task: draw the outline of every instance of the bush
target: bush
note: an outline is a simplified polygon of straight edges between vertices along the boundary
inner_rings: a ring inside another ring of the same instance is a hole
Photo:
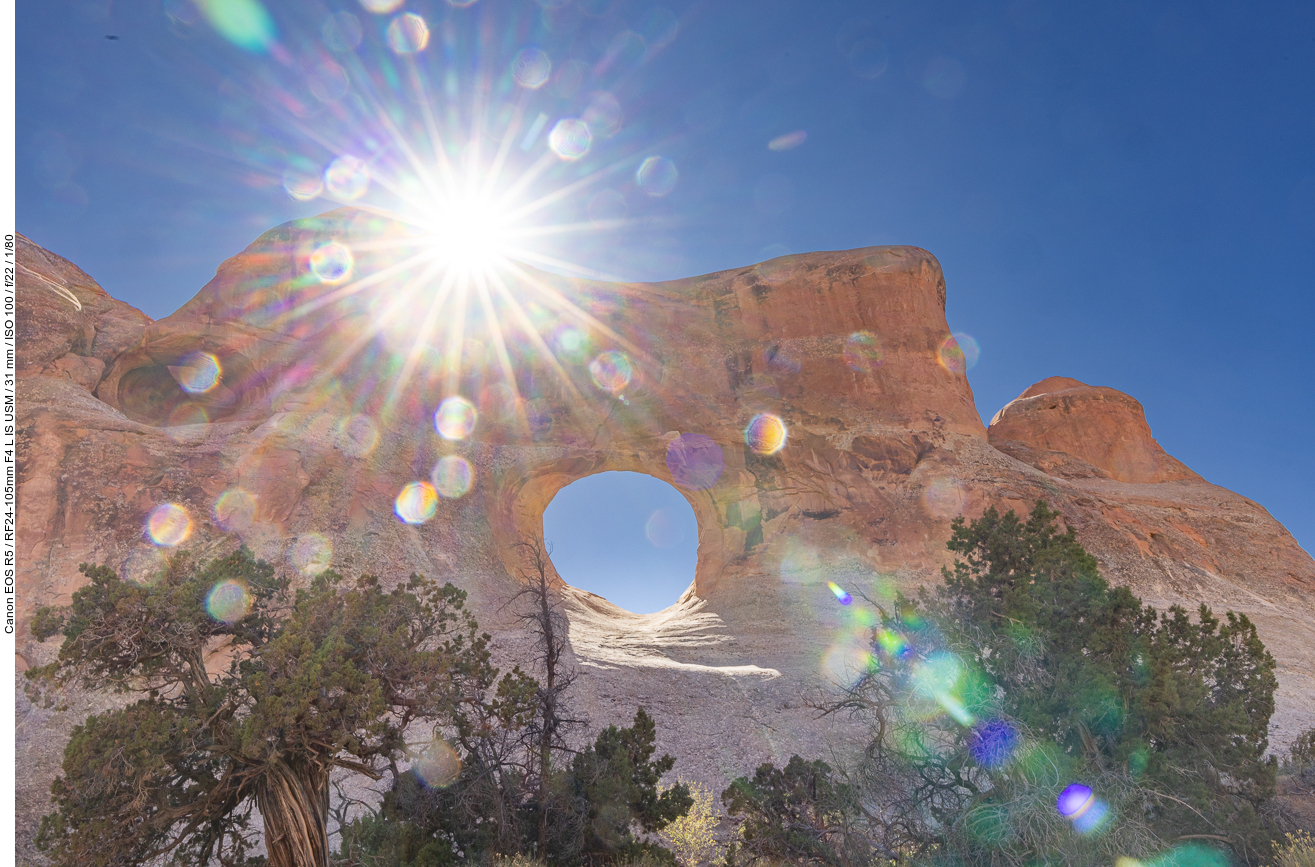
[[[874,734],[852,776],[859,782],[870,831],[887,852],[908,851],[962,864],[1111,863],[1116,856],[1147,856],[1184,837],[1226,841],[1243,861],[1257,864],[1275,833],[1268,809],[1275,790],[1276,763],[1264,757],[1276,683],[1273,662],[1246,616],[1228,613],[1222,621],[1203,605],[1194,619],[1177,606],[1160,615],[1123,587],[1110,587],[1072,531],[1060,532],[1052,510],[1040,502],[1026,521],[991,509],[973,523],[955,520],[948,548],[959,556],[938,590],[913,600],[897,597],[892,611],[881,605],[872,635],[872,664],[830,709],[847,708],[869,722]],[[1086,783],[1104,809],[1102,827],[1085,829],[1056,812],[1056,797],[1071,783]]]
[[[688,789],[692,803],[688,812],[672,821],[658,834],[668,845],[681,867],[698,867],[719,862],[724,858],[726,846],[718,840],[717,833],[720,821],[711,790],[699,783],[680,781]]]

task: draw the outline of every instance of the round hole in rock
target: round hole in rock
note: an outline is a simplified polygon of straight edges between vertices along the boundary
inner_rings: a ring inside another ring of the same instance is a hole
[[[693,581],[697,557],[698,530],[693,508],[673,486],[652,476],[631,472],[604,472],[581,479],[560,490],[544,512],[544,539],[552,547],[551,559],[560,577],[570,585],[604,597],[617,606],[634,613],[654,613],[674,604]]]

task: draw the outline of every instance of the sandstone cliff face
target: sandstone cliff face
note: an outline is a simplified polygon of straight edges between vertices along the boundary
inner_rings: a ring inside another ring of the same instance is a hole
[[[844,674],[863,630],[826,584],[880,594],[937,578],[952,518],[1049,499],[1100,560],[1107,576],[1160,605],[1206,603],[1249,613],[1281,665],[1275,740],[1289,737],[1315,717],[1315,563],[1259,505],[1201,479],[1158,448],[1135,400],[1119,392],[1052,378],[1027,391],[984,430],[962,367],[946,349],[945,286],[938,262],[923,249],[894,247],[794,256],[735,270],[662,284],[604,284],[509,266],[491,280],[461,282],[426,259],[427,239],[408,226],[362,210],[345,209],[271,230],[221,266],[215,279],[173,315],[156,323],[110,298],[78,269],[32,244],[20,247],[20,429],[21,667],[49,659],[56,642],[38,646],[26,629],[36,605],[66,603],[78,582],[78,562],[107,563],[143,579],[178,549],[209,557],[241,543],[296,575],[332,566],[397,581],[415,570],[467,588],[477,617],[511,653],[524,641],[503,603],[516,592],[515,540],[541,537],[543,509],[566,483],[605,470],[637,470],[671,482],[688,498],[699,521],[698,565],[689,592],[664,613],[635,616],[587,593],[566,588],[581,707],[598,725],[628,719],[641,701],[657,718],[664,748],[682,757],[681,773],[715,783],[791,753],[817,754],[842,721],[819,723],[801,703],[806,693]],[[22,706],[18,780],[28,838],[58,764],[61,739],[33,737],[38,724],[67,728],[75,720]],[[417,523],[400,522],[394,509],[405,485],[431,481],[448,495],[415,502]],[[474,410],[452,416],[464,437],[440,436],[433,414],[452,395]],[[148,527],[153,509],[176,506],[190,524]],[[468,493],[432,471],[458,461],[470,477]],[[766,454],[772,421],[779,417],[789,435],[782,449]]]

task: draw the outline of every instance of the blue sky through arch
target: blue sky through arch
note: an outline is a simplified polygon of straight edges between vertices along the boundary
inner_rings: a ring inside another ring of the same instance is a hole
[[[693,509],[674,487],[654,477],[632,472],[605,472],[576,481],[559,492],[544,512],[544,538],[552,547],[552,560],[560,576],[570,585],[602,596],[620,607],[636,613],[652,613],[672,605],[693,581],[697,556],[698,529]]]

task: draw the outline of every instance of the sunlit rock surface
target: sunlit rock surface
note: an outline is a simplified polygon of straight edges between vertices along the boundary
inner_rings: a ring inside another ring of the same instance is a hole
[[[213,557],[241,543],[293,574],[371,572],[393,583],[416,571],[461,585],[508,659],[525,648],[508,601],[518,589],[516,541],[542,537],[542,512],[561,487],[608,469],[644,472],[672,483],[690,500],[700,526],[695,582],[676,605],[655,615],[632,615],[585,591],[567,590],[579,707],[594,727],[629,720],[641,702],[657,717],[661,748],[679,757],[678,773],[718,785],[766,760],[821,754],[845,721],[818,718],[806,702],[861,661],[863,626],[827,585],[879,597],[938,578],[952,519],[1049,500],[1101,562],[1106,575],[1158,605],[1202,603],[1247,612],[1279,662],[1280,696],[1272,737],[1284,743],[1315,718],[1315,563],[1261,506],[1201,479],[1154,443],[1138,402],[1120,392],[1055,377],[1030,388],[984,429],[944,316],[945,284],[936,258],[915,247],[892,247],[792,256],[725,272],[661,284],[611,284],[560,277],[517,265],[462,281],[429,258],[430,238],[383,216],[348,208],[274,229],[220,267],[216,277],[174,315],[157,322],[114,300],[73,265],[22,239],[20,246],[20,669],[51,659],[58,643],[36,644],[27,628],[36,605],[69,602],[81,562],[107,563],[143,581],[179,550]],[[78,695],[75,713],[53,714],[21,702],[18,779],[22,846],[27,851],[70,726],[100,699]]]

